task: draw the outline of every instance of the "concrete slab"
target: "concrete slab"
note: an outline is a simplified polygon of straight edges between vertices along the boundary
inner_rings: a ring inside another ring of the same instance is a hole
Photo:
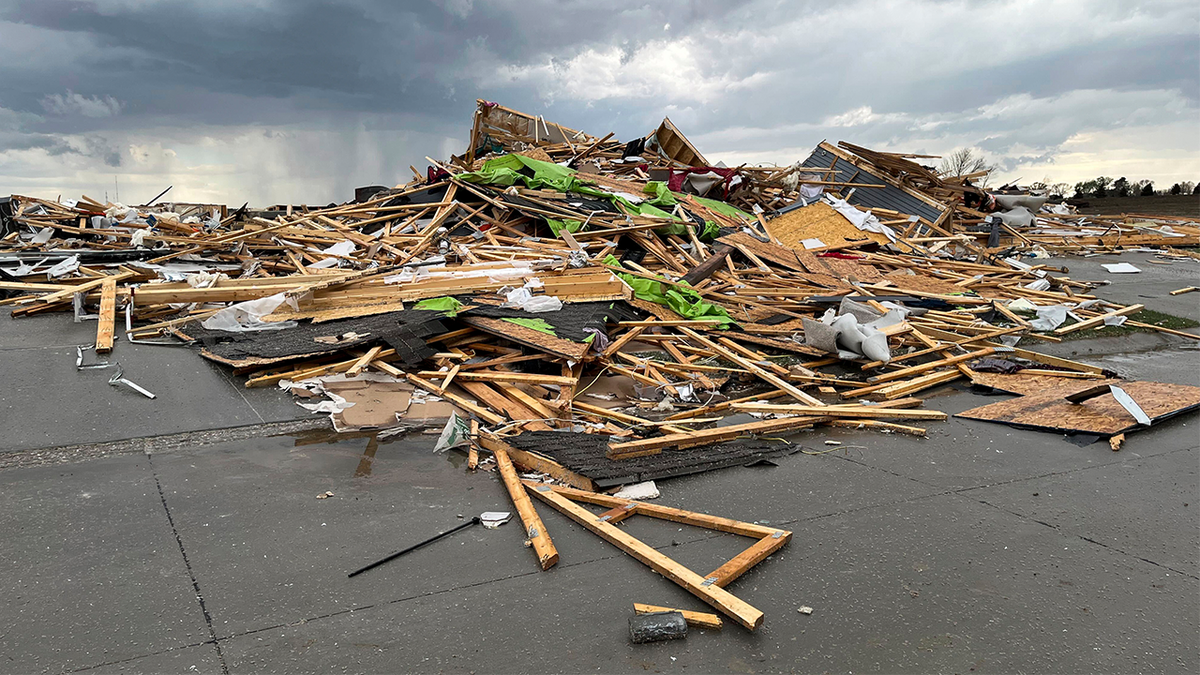
[[[812,520],[787,549],[730,587],[735,594],[768,613],[765,626],[754,634],[732,625],[721,632],[696,631],[684,642],[630,645],[626,625],[634,601],[701,609],[700,603],[628,558],[574,564],[554,574],[512,578],[375,606],[223,641],[231,672],[317,672],[337,667],[366,672],[393,669],[464,672],[597,671],[604,672],[821,671],[958,672],[1181,670],[1197,663],[1197,581],[952,494]],[[707,548],[711,539],[669,549]],[[811,617],[796,612],[801,604],[817,608]]]
[[[192,563],[213,615],[215,629],[221,637],[293,622],[381,602],[514,576],[536,574],[536,562],[517,521],[493,531],[475,527],[354,579],[347,579],[347,572],[452,527],[483,511],[512,510],[506,491],[492,473],[467,474],[460,454],[433,454],[434,436],[421,435],[379,446],[370,460],[365,437],[299,446],[291,436],[223,444],[201,450],[157,456],[156,462],[178,529],[195,552]],[[546,522],[552,538],[570,550],[569,561],[617,554],[586,532],[560,533],[563,523]],[[335,492],[333,498],[315,499],[325,491]]]
[[[1200,260],[1172,261],[1164,265],[1164,261],[1145,251],[1088,257],[1064,256],[1052,259],[1050,264],[1066,266],[1070,271],[1065,275],[1077,280],[1109,281],[1093,293],[1117,303],[1128,304],[1141,303],[1152,309],[1200,321],[1200,297],[1194,294],[1171,296],[1170,291],[1189,286],[1195,286],[1200,278]],[[1135,274],[1111,274],[1101,265],[1127,261],[1143,271]]]
[[[294,404],[289,395],[275,388],[246,389],[223,368],[207,362],[190,349],[118,343],[107,360],[121,363],[126,376],[158,396],[152,401],[124,386],[114,387],[106,383],[114,371],[110,369],[77,371],[75,344],[85,344],[93,338],[78,334],[69,318],[55,323],[54,330],[62,328],[79,342],[68,341],[42,323],[53,316],[8,321],[0,317],[0,357],[4,362],[5,387],[0,392],[0,419],[11,420],[0,437],[0,452],[90,442],[97,442],[296,419],[310,415]],[[25,333],[26,321],[36,322],[35,330]],[[42,345],[31,346],[29,339],[43,339]],[[90,364],[98,358],[91,352],[85,357]]]
[[[16,469],[0,472],[0,524],[4,553],[0,558],[0,668],[9,672],[63,671],[107,663],[202,642],[210,638],[195,592],[165,512],[146,456],[131,455],[72,465]]]
[[[215,646],[211,644],[203,644],[139,657],[82,670],[90,675],[106,675],[119,673],[133,675],[155,675],[163,673],[191,673],[216,675],[223,672]]]
[[[1200,578],[1200,501],[1199,448],[1191,448],[1141,459],[1128,456],[1121,463],[1054,476],[972,490],[961,494],[1079,535],[1100,544],[1127,552],[1136,551],[1137,556],[1180,572]]]

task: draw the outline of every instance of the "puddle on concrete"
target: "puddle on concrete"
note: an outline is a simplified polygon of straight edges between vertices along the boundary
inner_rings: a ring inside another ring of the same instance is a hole
[[[288,456],[293,459],[315,456],[321,461],[332,461],[346,465],[352,478],[366,480],[397,468],[411,474],[443,473],[447,467],[453,474],[466,469],[467,455],[465,450],[454,449],[443,453],[435,453],[433,449],[438,435],[415,432],[382,437],[379,431],[340,433],[325,429],[277,435],[268,438],[286,447],[289,441]],[[269,451],[272,444],[256,445],[256,450]],[[341,461],[351,455],[356,459],[352,463]]]

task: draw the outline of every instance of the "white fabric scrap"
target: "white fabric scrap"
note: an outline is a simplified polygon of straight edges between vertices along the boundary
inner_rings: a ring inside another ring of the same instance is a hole
[[[655,482],[652,480],[634,484],[626,485],[612,496],[619,498],[638,501],[643,500],[655,499],[661,496],[659,491],[656,486]]]
[[[1106,316],[1103,322],[1105,326],[1119,326],[1123,325],[1126,321],[1128,317],[1124,316]]]
[[[297,323],[293,321],[269,322],[262,321],[262,317],[270,314],[286,301],[286,293],[282,292],[271,296],[235,304],[219,311],[200,323],[205,329],[231,332],[242,332],[264,330],[277,330],[294,327]]]
[[[896,241],[897,237],[894,231],[889,227],[883,224],[872,214],[860,210],[846,201],[826,194],[825,198],[829,204],[859,230],[873,232],[887,236],[890,241]]]
[[[526,312],[535,313],[555,311],[562,309],[563,304],[560,299],[554,296],[540,295],[533,295],[532,290],[544,288],[544,284],[535,277],[527,281],[523,287],[501,290],[505,295],[505,302],[500,306],[506,308],[519,308]]]
[[[1037,318],[1029,322],[1033,329],[1040,332],[1050,331],[1057,328],[1065,322],[1068,314],[1068,308],[1063,305],[1055,305],[1051,306],[1038,307],[1036,310]]]
[[[48,269],[46,273],[49,277],[54,278],[62,276],[72,272],[79,268],[79,255],[73,255],[65,259]]]
[[[1101,264],[1109,273],[1117,274],[1136,273],[1140,273],[1141,269],[1131,264],[1122,262],[1122,263]]]
[[[485,512],[480,515],[481,524],[488,529],[495,529],[510,521],[512,517],[511,512],[506,511],[504,512]]]
[[[324,392],[331,399],[311,404],[297,401],[297,405],[302,407],[315,413],[322,413],[335,414],[357,404],[348,401],[343,397],[331,392]]]

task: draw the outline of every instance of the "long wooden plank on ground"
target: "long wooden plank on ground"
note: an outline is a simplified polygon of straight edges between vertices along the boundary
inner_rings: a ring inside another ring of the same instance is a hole
[[[525,527],[526,534],[537,556],[542,570],[547,570],[558,561],[559,555],[548,534],[544,525],[533,506],[507,453],[502,447],[494,447],[492,451],[504,483]]]
[[[114,340],[117,279],[113,277],[105,277],[101,287],[101,297],[99,319],[97,329],[95,351],[100,354],[111,353]]]
[[[622,443],[610,444],[607,456],[611,459],[622,459],[661,453],[662,448],[669,447],[684,448],[732,440],[744,434],[755,433],[777,433],[814,425],[830,418],[821,416],[808,416],[806,417],[794,417],[713,428],[685,433],[678,433]]]
[[[538,454],[520,449],[505,442],[498,437],[490,434],[483,434],[480,438],[480,443],[484,448],[493,451],[497,448],[503,449],[514,463],[526,470],[547,474],[555,479],[581,491],[594,492],[597,488],[595,484],[591,479],[574,472],[551,459]]]
[[[679,585],[694,595],[749,629],[754,630],[763,624],[763,613],[757,609],[714,584],[609,522],[597,519],[595,514],[545,485],[531,485],[525,484],[535,496],[586,528]]]
[[[1136,313],[1144,309],[1144,305],[1140,304],[1135,304],[1122,308],[1118,309],[1096,317],[1058,328],[1054,332],[1055,335],[1063,335],[1086,329],[1103,325],[1106,319],[1118,317]]]
[[[639,615],[664,612],[679,612],[689,626],[720,630],[723,626],[723,622],[719,615],[708,613],[691,611],[646,604],[640,603],[634,603],[635,613]]]

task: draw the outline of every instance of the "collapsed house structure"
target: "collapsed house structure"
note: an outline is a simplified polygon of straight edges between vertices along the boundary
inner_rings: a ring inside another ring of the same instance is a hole
[[[926,407],[919,395],[956,380],[1018,396],[961,413],[960,417],[1109,438],[1115,450],[1124,434],[1200,407],[1200,388],[1120,379],[1117,372],[1037,352],[1036,345],[1082,331],[1122,324],[1194,340],[1197,335],[1137,320],[1143,305],[1117,305],[1090,294],[1098,283],[1073,279],[1043,260],[1053,253],[1156,247],[1159,255],[1193,262],[1197,255],[1177,248],[1200,245],[1200,222],[1148,216],[1084,217],[1032,195],[992,195],[971,184],[976,175],[945,177],[919,163],[927,156],[879,152],[846,143],[821,143],[810,156],[787,167],[712,165],[668,119],[648,136],[625,142],[583,132],[480,100],[465,153],[431,165],[405,185],[359,189],[353,201],[321,208],[286,206],[266,213],[215,205],[127,205],[14,196],[0,204],[0,287],[14,319],[54,312],[97,321],[95,354],[112,352],[118,334],[133,342],[184,341],[245,379],[246,387],[284,387],[314,411],[331,414],[336,430],[402,430],[457,411],[444,435],[469,442],[472,469],[493,456],[544,570],[559,557],[529,498],[530,494],[642,560],[741,624],[755,629],[763,615],[723,588],[787,542],[791,532],[606,495],[603,490],[642,481],[745,464],[792,451],[786,442],[742,439],[833,426],[917,435],[946,414]],[[615,526],[636,513],[756,538],[749,550],[707,576],[693,573]],[[152,383],[132,383],[117,374],[112,380],[151,396]],[[515,467],[543,475],[542,481],[520,477]],[[598,516],[579,501],[609,509]]]

